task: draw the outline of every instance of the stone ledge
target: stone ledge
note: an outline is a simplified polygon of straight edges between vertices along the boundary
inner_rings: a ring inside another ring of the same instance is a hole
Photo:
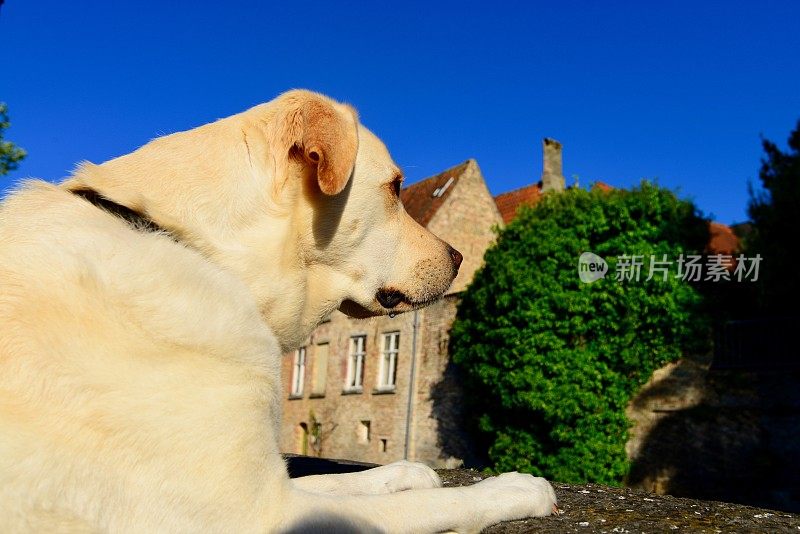
[[[561,510],[561,515],[505,523],[491,527],[486,532],[494,534],[531,532],[544,533],[578,532],[583,533],[629,533],[633,534],[657,532],[724,533],[759,533],[800,532],[800,514],[796,514],[714,501],[706,501],[652,494],[623,488],[614,488],[592,484],[578,485],[554,483]],[[360,471],[374,466],[365,463],[294,456],[286,455],[292,476]],[[485,478],[484,474],[468,469],[437,470],[445,486],[453,487],[469,485]]]

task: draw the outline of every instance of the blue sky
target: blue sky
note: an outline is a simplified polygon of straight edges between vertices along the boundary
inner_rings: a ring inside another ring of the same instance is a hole
[[[199,125],[267,100],[290,87],[312,88],[356,105],[365,124],[383,138],[411,182],[476,157],[494,194],[535,182],[541,173],[541,137],[552,136],[564,143],[564,170],[569,183],[575,174],[583,185],[597,179],[624,188],[647,176],[694,199],[703,211],[728,224],[746,219],[747,180],[757,181],[761,134],[782,146],[800,116],[800,2],[386,2],[106,2],[7,0],[0,10],[0,43],[6,59],[0,79],[0,100],[8,103],[13,125],[5,135],[30,152],[18,171],[0,179],[0,190],[28,175],[58,181],[81,160],[100,162],[132,150],[154,137]]]

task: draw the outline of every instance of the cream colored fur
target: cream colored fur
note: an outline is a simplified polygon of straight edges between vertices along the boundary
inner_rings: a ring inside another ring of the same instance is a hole
[[[513,473],[492,478],[468,488],[439,488],[438,476],[424,465],[402,462],[362,473],[289,479],[278,446],[282,387],[280,377],[280,354],[297,347],[323,318],[337,308],[357,317],[412,310],[440,296],[455,276],[461,256],[406,215],[394,191],[401,176],[383,144],[361,124],[351,108],[309,91],[291,91],[268,103],[211,124],[154,140],[133,153],[99,165],[85,164],[60,186],[30,180],[0,206],[0,532],[261,532],[353,527],[358,530],[398,532],[475,531],[497,521],[551,513],[556,501],[551,486],[542,479]],[[149,218],[166,232],[144,232],[71,192],[90,189]],[[387,304],[385,292],[402,296]]]

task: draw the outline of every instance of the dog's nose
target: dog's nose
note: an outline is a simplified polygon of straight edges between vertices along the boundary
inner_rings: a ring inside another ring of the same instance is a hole
[[[448,246],[449,248],[449,253],[453,261],[456,270],[458,270],[463,260],[463,257],[461,253],[452,247]]]
[[[381,305],[382,306],[387,309],[391,309],[397,306],[405,298],[402,292],[395,290],[385,289],[381,289],[376,293],[376,298]]]

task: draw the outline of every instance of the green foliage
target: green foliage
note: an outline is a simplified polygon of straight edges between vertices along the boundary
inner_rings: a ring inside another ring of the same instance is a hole
[[[770,315],[797,315],[796,304],[800,298],[800,280],[795,273],[800,262],[800,250],[797,246],[798,233],[800,233],[800,219],[797,214],[800,209],[800,120],[790,135],[787,152],[783,152],[773,143],[768,140],[761,141],[766,156],[762,161],[760,176],[763,189],[757,192],[751,188],[748,210],[754,228],[745,243],[749,257],[760,253],[763,259],[760,280],[760,305],[762,313]]]
[[[672,192],[646,182],[632,191],[571,190],[545,196],[535,208],[523,209],[486,253],[484,265],[463,297],[452,332],[451,347],[454,360],[464,369],[469,398],[473,398],[479,438],[484,438],[490,461],[497,470],[519,470],[567,482],[621,483],[628,470],[625,448],[629,424],[624,410],[632,396],[659,366],[679,358],[686,351],[707,350],[707,325],[701,312],[701,295],[687,283],[675,277],[675,266],[665,282],[659,275],[646,283],[650,254],[675,260],[682,254],[702,252],[708,236],[707,225],[690,202],[679,200]],[[587,285],[578,279],[578,257],[588,250],[608,260],[609,271],[605,278]],[[646,256],[641,281],[616,281],[616,258],[624,254]]]
[[[10,125],[9,119],[7,113],[7,104],[0,102],[0,176],[6,175],[9,172],[17,169],[20,161],[26,156],[26,152],[11,142],[2,140],[4,132]]]

